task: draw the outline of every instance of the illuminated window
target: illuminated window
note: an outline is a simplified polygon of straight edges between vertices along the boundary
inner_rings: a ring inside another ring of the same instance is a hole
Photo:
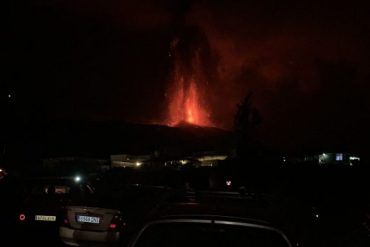
[[[343,154],[341,153],[337,153],[336,156],[336,161],[343,161]]]

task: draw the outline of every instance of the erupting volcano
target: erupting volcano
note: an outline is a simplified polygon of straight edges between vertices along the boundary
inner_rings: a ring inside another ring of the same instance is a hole
[[[179,77],[175,83],[176,85],[170,101],[169,110],[169,125],[175,125],[179,123],[184,122],[191,124],[205,126],[211,126],[212,124],[209,119],[209,114],[202,105],[200,97],[200,93],[196,82],[191,78],[189,82],[185,82],[184,77]]]
[[[211,80],[207,74],[207,62],[209,54],[209,45],[205,36],[197,29],[190,28],[183,32],[181,36],[172,42],[170,51],[172,70],[171,72],[168,102],[168,116],[166,122],[172,126],[182,123],[204,126],[214,126],[211,120],[211,115],[208,107],[206,94],[208,83]]]

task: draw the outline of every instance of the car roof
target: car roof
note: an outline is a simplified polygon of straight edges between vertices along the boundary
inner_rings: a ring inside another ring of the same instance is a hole
[[[212,213],[204,214],[191,214],[187,213],[189,214],[169,214],[160,216],[158,219],[154,219],[151,221],[169,221],[167,222],[174,221],[172,222],[181,221],[185,221],[189,220],[198,221],[223,222],[230,222],[249,223],[259,225],[267,226],[271,226],[272,224],[270,222],[263,220],[252,218],[248,218],[233,216],[222,214],[210,214]]]
[[[279,233],[287,242],[291,246],[291,242],[280,226],[272,220],[272,217],[268,215],[268,211],[263,208],[258,212],[250,210],[242,205],[232,204],[216,204],[201,202],[183,202],[181,203],[170,203],[163,205],[156,209],[152,217],[146,220],[138,235],[133,240],[129,246],[134,246],[134,244],[137,240],[140,234],[148,227],[152,225],[167,223],[195,223],[195,224],[199,223],[220,224],[233,226],[250,227],[270,230]],[[266,213],[263,217],[262,211]]]
[[[232,192],[224,192],[202,191],[200,192],[195,192],[191,195],[187,194],[179,196],[184,196],[183,200],[168,201],[158,206],[151,212],[150,216],[151,220],[156,219],[185,218],[229,219],[268,224],[274,224],[277,219],[279,219],[279,208],[276,204],[273,197],[266,195],[241,195],[240,193]]]

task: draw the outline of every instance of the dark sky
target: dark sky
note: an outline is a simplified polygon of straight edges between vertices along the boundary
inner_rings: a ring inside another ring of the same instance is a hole
[[[2,103],[11,101],[14,110],[19,117],[30,120],[49,119],[70,119],[108,121],[125,121],[151,123],[164,123],[167,115],[172,60],[169,56],[171,42],[178,37],[191,40],[196,48],[207,50],[202,56],[206,82],[200,82],[208,110],[215,125],[224,128],[231,128],[237,103],[249,92],[253,92],[253,102],[260,111],[264,120],[257,132],[262,141],[271,145],[289,147],[323,147],[343,149],[365,150],[364,146],[369,144],[370,106],[369,88],[370,28],[369,8],[364,1],[277,1],[267,0],[249,1],[125,0],[34,0],[26,1],[12,0],[8,6],[8,19],[2,43],[3,72],[1,78]],[[194,30],[195,39],[186,35],[189,29]]]

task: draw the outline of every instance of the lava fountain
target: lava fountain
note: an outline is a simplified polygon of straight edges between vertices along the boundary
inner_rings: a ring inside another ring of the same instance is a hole
[[[193,39],[188,38],[196,36],[192,34],[190,35],[184,35],[182,39],[175,39],[171,44],[171,49],[170,54],[172,61],[172,68],[170,80],[169,95],[167,123],[172,126],[182,123],[204,126],[213,126],[213,125],[210,119],[210,113],[207,107],[207,97],[206,93],[207,81],[207,77],[205,73],[205,66],[202,62],[203,60],[201,47],[197,42],[193,42]]]
[[[169,107],[169,125],[173,126],[178,124],[184,122],[191,124],[205,126],[211,126],[212,124],[209,118],[209,114],[203,106],[202,101],[200,97],[201,95],[199,87],[193,79],[186,81],[183,76],[180,76],[175,83],[175,87],[171,96]]]

